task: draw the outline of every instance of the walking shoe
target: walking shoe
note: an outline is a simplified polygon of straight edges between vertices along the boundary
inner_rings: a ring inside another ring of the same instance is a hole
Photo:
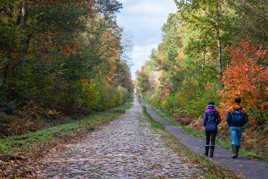
[[[207,156],[208,156],[209,150],[209,146],[205,146],[205,151],[204,155]]]
[[[232,150],[233,154],[232,157],[233,159],[237,158],[237,146],[236,145],[232,145]]]
[[[210,146],[210,157],[213,158],[213,154],[214,152],[215,146]]]
[[[239,150],[240,146],[236,146],[236,159],[239,155]]]

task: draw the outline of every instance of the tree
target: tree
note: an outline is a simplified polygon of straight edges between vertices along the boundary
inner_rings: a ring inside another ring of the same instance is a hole
[[[117,25],[115,14],[122,6],[118,1],[114,0],[107,1],[97,0],[5,0],[0,2],[0,77],[0,111],[11,113],[17,118],[18,124],[10,124],[16,120],[4,120],[9,124],[2,124],[9,127],[12,132],[12,126],[19,124],[23,126],[25,121],[29,121],[29,123],[34,125],[38,123],[33,116],[37,115],[39,121],[50,111],[57,111],[53,113],[63,115],[77,113],[81,111],[90,111],[103,110],[121,104],[125,101],[133,89],[129,69],[122,57],[125,51],[124,45],[122,42],[122,29]]]
[[[192,42],[197,41],[198,45],[192,47],[198,47],[206,54],[208,48],[212,50],[217,47],[218,64],[219,68],[219,74],[222,74],[223,68],[223,61],[222,63],[223,58],[222,49],[224,49],[230,45],[232,35],[236,30],[231,23],[231,19],[230,14],[232,14],[231,8],[227,5],[228,1],[212,0],[192,0],[190,1],[176,1],[178,7],[178,11],[183,21],[193,30],[197,32],[196,37],[199,40],[191,40],[189,44],[192,44]]]
[[[239,29],[243,29],[236,34],[236,36],[239,36],[242,40],[246,35],[255,45],[262,44],[266,47],[267,45],[268,29],[267,31],[268,21],[267,13],[268,9],[268,2],[265,0],[254,0],[248,1],[244,0],[240,0],[238,1],[231,1],[227,2],[233,7],[235,13],[232,15],[234,16],[233,20],[236,25]]]
[[[247,39],[246,41],[238,43],[239,45],[234,44],[233,47],[228,49],[228,50],[232,57],[232,62],[230,66],[226,69],[223,76],[222,81],[225,87],[223,91],[219,91],[222,96],[222,105],[225,110],[232,105],[233,98],[238,96],[241,97],[244,102],[246,108],[250,113],[251,116],[254,116],[254,120],[255,120],[261,124],[265,122],[267,118],[267,114],[268,104],[267,102],[268,98],[267,84],[268,74],[268,68],[258,63],[268,57],[267,56],[267,50],[265,50],[261,44],[257,50]]]

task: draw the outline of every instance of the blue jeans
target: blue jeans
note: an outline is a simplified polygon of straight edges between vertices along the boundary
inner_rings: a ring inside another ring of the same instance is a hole
[[[230,131],[232,143],[232,145],[240,146],[240,142],[243,130],[242,127],[230,127]]]

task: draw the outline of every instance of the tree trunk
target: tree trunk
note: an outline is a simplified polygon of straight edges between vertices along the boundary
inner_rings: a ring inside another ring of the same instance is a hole
[[[21,14],[22,24],[22,33],[23,33],[20,46],[20,66],[20,76],[23,81],[23,77],[24,67],[25,57],[27,53],[29,47],[30,41],[33,35],[33,33],[27,33],[26,24],[26,23],[28,19],[28,7],[27,2],[23,1],[22,4]]]
[[[26,43],[25,45],[26,41],[26,37],[24,36],[26,36],[25,32],[27,17],[27,4],[24,0],[22,3],[21,13],[22,15],[22,28],[23,32],[22,32],[23,34],[21,42],[21,46],[20,49],[21,53],[20,72],[20,76],[22,80],[23,78],[24,64],[24,60],[26,52]]]
[[[222,51],[221,42],[219,34],[219,29],[217,29],[217,38],[218,52],[219,67],[219,74],[222,74]]]
[[[203,60],[202,71],[204,71],[204,68],[206,64],[206,53],[207,53],[206,49],[204,49],[203,54]]]
[[[216,25],[216,34],[217,38],[216,36],[217,40],[218,52],[219,68],[219,74],[222,75],[222,47],[220,35],[220,30],[219,15],[219,5],[217,1],[217,10]]]

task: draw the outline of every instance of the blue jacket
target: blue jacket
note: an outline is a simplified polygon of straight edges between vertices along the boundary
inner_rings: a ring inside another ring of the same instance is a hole
[[[220,124],[221,120],[221,118],[219,112],[216,110],[214,105],[209,105],[208,104],[207,109],[204,113],[203,118],[203,123],[205,127],[206,132],[207,131],[212,131],[213,133],[213,131],[217,132],[218,128],[217,126]]]

